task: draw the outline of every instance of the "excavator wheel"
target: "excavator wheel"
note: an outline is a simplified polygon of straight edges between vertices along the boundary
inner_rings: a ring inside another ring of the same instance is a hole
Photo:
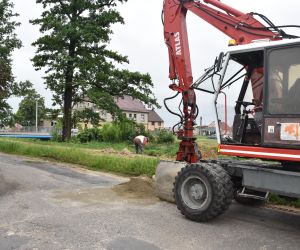
[[[189,219],[200,222],[204,222],[213,219],[227,210],[232,202],[233,196],[233,186],[230,177],[224,169],[217,164],[204,162],[201,162],[187,165],[180,171],[175,179],[174,190],[173,190],[177,207],[181,212],[184,215]]]

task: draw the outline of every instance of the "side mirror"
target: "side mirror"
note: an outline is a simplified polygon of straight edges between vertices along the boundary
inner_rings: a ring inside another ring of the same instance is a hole
[[[222,51],[219,55],[219,56],[216,60],[216,62],[215,67],[217,72],[219,72],[221,69],[222,64],[223,60],[224,54]]]

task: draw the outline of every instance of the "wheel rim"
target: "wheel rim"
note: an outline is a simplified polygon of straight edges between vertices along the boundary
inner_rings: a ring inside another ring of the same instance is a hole
[[[186,178],[182,184],[181,189],[181,197],[184,203],[190,208],[196,210],[205,210],[209,203],[211,199],[210,191],[211,191],[205,180],[204,180],[198,176],[188,176],[190,177]]]

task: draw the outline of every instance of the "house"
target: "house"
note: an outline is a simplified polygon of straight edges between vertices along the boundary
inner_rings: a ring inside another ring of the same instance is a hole
[[[194,133],[195,137],[197,135],[208,135],[209,133],[208,126],[206,125],[202,125],[204,126],[198,126],[194,128]]]
[[[148,116],[148,130],[153,131],[155,130],[164,128],[164,121],[154,110],[150,110]]]
[[[127,96],[125,95],[124,97],[120,98],[117,99],[116,103],[119,108],[123,111],[127,118],[131,119],[135,121],[140,124],[144,124],[145,127],[148,128],[148,124],[149,110],[145,108],[144,104],[140,101],[131,97],[132,96]]]
[[[139,100],[127,95],[123,96],[123,97],[116,99],[117,106],[121,109],[128,119],[131,119],[135,121],[140,124],[144,124],[145,128],[149,130],[153,130],[163,128],[164,122],[157,114],[154,110],[150,110],[145,108],[144,104]],[[101,110],[94,104],[88,101],[84,101],[75,105],[74,110],[83,110],[90,107],[94,112],[99,113],[100,117],[106,122],[112,122],[113,120],[112,115],[105,111]],[[85,127],[92,127],[92,124],[84,124]],[[151,120],[148,120],[150,116]]]
[[[225,122],[219,121],[220,133],[222,135],[231,135],[232,133],[232,128],[227,124]],[[213,122],[209,124],[208,127],[209,134],[214,134],[216,133],[216,129],[215,122]]]

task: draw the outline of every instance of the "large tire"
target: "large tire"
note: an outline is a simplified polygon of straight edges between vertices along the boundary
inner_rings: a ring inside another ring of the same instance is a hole
[[[174,194],[177,207],[181,212],[184,215],[188,218],[194,221],[204,222],[213,219],[227,210],[232,202],[233,196],[233,185],[229,176],[223,168],[216,164],[204,162],[200,162],[195,164],[190,164],[182,168],[175,179],[174,188]]]

